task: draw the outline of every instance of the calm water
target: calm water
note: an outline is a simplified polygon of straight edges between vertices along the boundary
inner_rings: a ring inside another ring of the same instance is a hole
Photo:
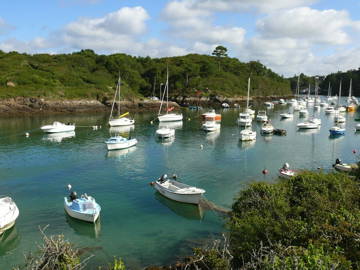
[[[135,114],[136,128],[130,133],[140,141],[137,146],[129,150],[108,152],[103,142],[109,135],[109,129],[106,125],[108,115],[58,115],[0,119],[0,193],[12,196],[20,209],[20,216],[14,229],[3,235],[0,244],[0,269],[6,269],[23,261],[23,254],[35,249],[40,240],[39,226],[50,225],[46,232],[50,234],[62,233],[75,244],[82,247],[96,247],[92,265],[105,264],[115,256],[122,257],[128,265],[135,269],[145,265],[167,263],[182,255],[188,254],[191,246],[205,239],[218,237],[223,230],[223,219],[211,211],[200,211],[195,207],[176,203],[160,196],[148,184],[164,173],[176,173],[184,182],[206,189],[206,199],[224,207],[230,207],[237,192],[252,180],[274,181],[278,170],[284,162],[289,162],[292,168],[315,170],[320,167],[330,171],[332,162],[338,157],[347,162],[353,162],[356,158],[351,150],[358,148],[359,135],[354,132],[356,114],[346,114],[347,135],[336,139],[330,139],[328,130],[333,124],[333,116],[325,115],[322,108],[319,113],[322,120],[321,130],[298,132],[295,124],[303,120],[296,113],[293,120],[280,121],[279,113],[286,112],[288,107],[277,105],[274,110],[268,111],[274,126],[288,130],[288,135],[284,137],[273,136],[263,137],[258,134],[256,143],[238,143],[239,128],[235,125],[239,110],[222,111],[223,120],[220,134],[206,134],[200,130],[199,112],[185,112],[184,125],[177,127],[175,141],[162,143],[155,139],[154,134],[158,124],[149,124],[155,114]],[[94,196],[102,207],[101,220],[94,226],[68,218],[63,211],[63,197],[68,195],[66,185],[70,183],[79,194],[84,192]],[[75,136],[65,138],[42,134],[39,127],[55,120],[77,123]],[[92,130],[91,125],[103,125],[100,130]],[[264,177],[261,172],[265,167],[270,173]],[[253,122],[253,128],[259,131],[261,125]],[[24,135],[27,130],[31,134],[28,139]]]

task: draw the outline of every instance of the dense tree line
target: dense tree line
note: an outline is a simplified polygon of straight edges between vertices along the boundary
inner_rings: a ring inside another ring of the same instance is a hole
[[[290,93],[290,82],[256,61],[244,63],[235,58],[231,58],[223,55],[224,57],[193,54],[179,57],[158,58],[142,57],[136,57],[124,54],[98,55],[91,50],[83,50],[69,54],[38,54],[32,55],[13,52],[5,53],[0,50],[0,98],[20,96],[35,97],[64,98],[95,98],[99,99],[111,96],[119,73],[123,81],[122,94],[128,98],[132,98],[155,95],[159,96],[160,87],[166,80],[166,69],[169,68],[169,83],[170,95],[175,96],[181,95],[186,96],[205,95],[241,96],[246,95],[247,79],[250,75],[252,79],[252,95],[284,95]]]

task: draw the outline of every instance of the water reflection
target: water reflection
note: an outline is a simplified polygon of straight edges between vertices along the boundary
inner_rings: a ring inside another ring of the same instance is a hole
[[[57,142],[59,143],[63,141],[61,140],[68,138],[72,138],[76,136],[75,131],[70,131],[72,132],[63,132],[48,134],[44,135],[43,139],[44,141]]]
[[[318,133],[321,130],[318,128],[316,129],[298,129],[297,132],[302,135],[310,135]]]
[[[220,135],[220,130],[218,130],[211,132],[207,132],[205,137],[207,141],[214,143],[216,140]]]
[[[95,239],[99,237],[101,229],[101,225],[100,218],[94,223],[90,223],[77,220],[67,215],[66,216],[66,221],[71,228],[73,229],[75,233],[82,236],[86,236],[90,238],[94,238]]]
[[[201,220],[204,216],[204,212],[202,208],[198,205],[189,204],[185,203],[177,202],[169,199],[163,196],[158,192],[156,191],[154,195],[156,200],[170,209],[174,213],[187,219],[197,220]]]
[[[131,126],[124,126],[110,127],[109,130],[110,134],[116,134],[129,133],[135,129],[135,126],[133,125],[129,125]]]
[[[160,138],[157,136],[156,135],[156,140],[159,144],[160,143],[165,146],[169,146],[172,145],[175,140],[175,139],[174,135],[173,137],[165,138]]]
[[[176,129],[181,129],[183,126],[183,121],[178,121],[174,122],[159,122],[159,128],[167,128],[165,127],[169,128]]]
[[[106,157],[107,156],[109,158],[119,158],[123,156],[125,156],[133,152],[137,149],[136,146],[131,147],[126,149],[117,150],[107,151]]]
[[[0,238],[0,256],[4,255],[13,250],[19,245],[21,239],[20,235],[17,230],[16,226],[14,226],[14,227],[9,230],[8,230],[1,235]]]
[[[238,146],[241,148],[246,149],[251,148],[255,146],[256,140],[248,141],[241,141],[239,140]]]

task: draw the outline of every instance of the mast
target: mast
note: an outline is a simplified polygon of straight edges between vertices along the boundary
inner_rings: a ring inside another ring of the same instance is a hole
[[[295,98],[299,98],[300,91],[299,88],[300,80],[300,76],[299,74],[297,81],[297,86],[296,91]]]
[[[350,80],[349,94],[349,98],[351,98],[352,92],[352,77]]]
[[[331,97],[331,86],[329,81],[328,90],[328,97]]]
[[[117,92],[119,87],[120,81],[120,73],[119,75],[118,82],[116,86],[116,89],[114,97],[112,104],[111,113],[110,112],[109,122],[112,119],[114,107],[115,105],[115,101],[117,96]],[[119,111],[120,109],[120,103],[119,105]],[[120,97],[120,92],[119,95]],[[120,102],[120,99],[119,100]]]
[[[249,107],[249,102],[250,88],[250,76],[248,79],[248,85],[247,100],[247,110]]]
[[[167,66],[167,71],[166,86],[166,94],[167,98],[166,109],[166,114],[168,114],[168,87],[169,89],[168,75],[169,71],[168,73],[168,64]]]
[[[117,88],[118,92],[118,99],[119,97],[118,102],[118,116],[120,116],[120,89],[121,85],[120,87],[121,83],[121,78],[119,73],[118,84],[118,90]]]
[[[337,105],[339,108],[339,104],[341,95],[342,84],[342,80],[340,80],[339,93]]]
[[[310,96],[311,86],[309,82],[308,93],[308,99],[310,99]]]

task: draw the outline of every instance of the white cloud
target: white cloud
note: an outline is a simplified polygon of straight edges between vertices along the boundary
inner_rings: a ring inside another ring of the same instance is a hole
[[[356,26],[359,23],[351,21],[347,12],[334,10],[333,9],[320,11],[306,7],[302,7],[280,12],[273,13],[265,18],[258,21],[257,24],[257,28],[260,32],[262,36],[269,38],[283,38],[285,37],[301,39],[318,43],[323,43],[337,45],[346,44],[350,42],[350,37],[346,31],[346,27]]]

